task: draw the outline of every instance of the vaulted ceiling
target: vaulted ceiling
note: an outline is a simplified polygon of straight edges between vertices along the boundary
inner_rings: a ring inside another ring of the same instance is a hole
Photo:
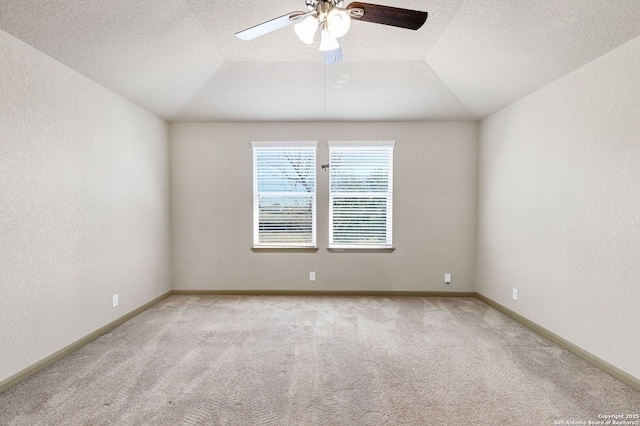
[[[326,66],[317,44],[309,46],[300,42],[291,26],[250,41],[238,40],[235,32],[290,12],[307,10],[303,0],[256,1],[237,0],[0,0],[0,28],[71,68],[168,121],[186,121],[443,120],[479,120],[640,35],[640,1],[636,0],[433,0],[368,0],[377,4],[427,11],[429,16],[425,25],[417,31],[355,21],[341,41],[344,61]]]

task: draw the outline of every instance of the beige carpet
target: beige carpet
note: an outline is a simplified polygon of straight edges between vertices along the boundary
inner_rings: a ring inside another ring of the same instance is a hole
[[[486,425],[551,425],[569,421],[597,421],[601,415],[640,413],[640,393],[538,335],[475,298],[415,298],[242,296],[213,297],[172,296],[74,353],[0,395],[0,424],[5,425]]]

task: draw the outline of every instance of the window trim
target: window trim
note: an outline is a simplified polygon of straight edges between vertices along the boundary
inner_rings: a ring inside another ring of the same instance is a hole
[[[388,208],[386,226],[386,242],[378,244],[336,244],[332,242],[333,238],[333,200],[334,194],[331,189],[331,165],[329,172],[329,222],[328,226],[329,236],[329,240],[327,250],[331,252],[357,251],[364,252],[391,252],[395,250],[393,245],[393,153],[395,145],[395,141],[329,141],[328,144],[330,160],[332,150],[353,151],[366,150],[370,151],[374,150],[389,151],[389,186],[387,203]]]
[[[254,252],[289,251],[295,252],[300,251],[318,251],[317,240],[317,141],[252,141],[252,183],[253,225],[253,243],[251,248]],[[314,157],[313,172],[314,187],[311,196],[312,205],[311,228],[311,243],[307,244],[301,243],[287,243],[283,242],[275,243],[259,243],[259,225],[260,221],[258,205],[259,201],[258,189],[258,177],[256,173],[256,155],[257,149],[269,149],[304,148],[313,148]]]

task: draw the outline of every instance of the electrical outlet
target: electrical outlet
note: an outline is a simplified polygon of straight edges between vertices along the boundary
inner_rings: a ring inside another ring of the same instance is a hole
[[[112,296],[112,306],[113,308],[117,307],[119,302],[118,299],[118,294],[116,294]]]
[[[452,281],[452,274],[448,273],[445,273],[444,276],[444,281],[446,284],[450,284]]]
[[[316,279],[316,277],[315,272],[310,272],[309,275],[309,281],[315,281]]]
[[[513,300],[518,300],[518,290],[514,288],[513,289],[512,296]]]

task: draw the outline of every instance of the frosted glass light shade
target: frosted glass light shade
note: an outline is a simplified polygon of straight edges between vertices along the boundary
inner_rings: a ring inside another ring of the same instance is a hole
[[[328,51],[335,50],[340,48],[340,46],[337,39],[330,34],[327,30],[323,29],[321,33],[321,40],[319,50],[322,51]]]
[[[345,35],[348,31],[350,27],[350,23],[351,19],[347,12],[342,10],[334,9],[328,13],[327,20],[327,24],[328,30],[330,35],[335,38],[339,38]]]
[[[312,44],[314,40],[315,33],[316,33],[319,25],[317,17],[313,16],[309,16],[298,23],[294,25],[294,29],[299,38],[306,44]]]

